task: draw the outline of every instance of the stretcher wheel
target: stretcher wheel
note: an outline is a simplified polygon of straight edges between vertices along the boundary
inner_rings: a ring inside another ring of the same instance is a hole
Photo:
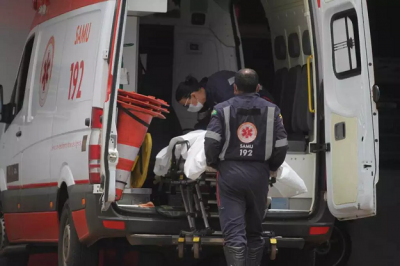
[[[200,257],[200,243],[194,243],[193,246],[194,257],[195,259],[199,259]]]
[[[179,244],[178,245],[178,256],[181,260],[184,256],[184,245],[185,244],[181,243]]]
[[[271,247],[270,260],[272,260],[272,261],[276,259],[277,251],[277,246],[275,245],[271,245]]]

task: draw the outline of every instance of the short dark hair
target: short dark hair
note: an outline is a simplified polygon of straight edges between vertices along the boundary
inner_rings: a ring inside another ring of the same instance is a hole
[[[248,93],[252,93],[256,92],[259,83],[259,79],[258,75],[255,70],[249,69],[243,69],[239,71],[238,71],[235,76],[235,83],[237,87],[237,89],[241,92]]]
[[[201,83],[198,82],[197,79],[190,75],[186,77],[185,81],[180,83],[176,91],[176,101],[178,101],[178,102],[184,98],[190,98],[191,93],[192,93],[199,90],[202,86]]]

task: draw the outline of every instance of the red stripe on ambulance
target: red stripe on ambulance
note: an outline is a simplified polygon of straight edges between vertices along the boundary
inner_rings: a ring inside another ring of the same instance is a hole
[[[4,214],[4,218],[5,222],[7,235],[11,243],[35,242],[50,243],[57,243],[59,235],[59,227],[58,212],[42,212],[40,213],[16,213]]]
[[[8,186],[7,188],[8,190],[27,189],[39,188],[52,187],[57,187],[59,183],[55,182],[50,182],[48,183],[40,183],[30,184],[15,186]],[[75,183],[76,185],[89,184],[89,180],[75,180]]]

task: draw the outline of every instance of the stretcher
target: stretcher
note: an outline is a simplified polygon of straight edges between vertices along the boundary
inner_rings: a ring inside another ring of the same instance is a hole
[[[166,176],[159,178],[159,190],[165,190],[166,185],[171,195],[175,195],[179,192],[181,195],[184,211],[188,224],[189,231],[182,230],[179,235],[160,236],[138,235],[132,235],[127,240],[133,245],[176,245],[179,258],[183,258],[186,248],[190,246],[195,259],[199,258],[203,246],[208,246],[223,245],[223,238],[222,233],[214,230],[210,225],[209,218],[218,218],[218,210],[213,212],[209,202],[216,204],[217,200],[211,200],[211,196],[206,201],[203,196],[203,191],[208,191],[215,199],[217,176],[217,172],[213,169],[209,169],[196,180],[188,179],[185,175],[183,170],[184,160],[181,155],[179,158],[172,156],[170,170]],[[276,258],[278,239],[273,232],[264,232],[263,235],[266,241],[266,251],[270,256],[271,261]],[[183,213],[170,208],[164,211],[159,208],[158,212],[163,215],[173,218]],[[176,145],[185,145],[188,151],[190,147],[189,141],[178,141],[173,147],[172,154],[175,154]],[[276,182],[275,178],[271,178],[270,182],[271,187]],[[196,220],[202,220],[202,226],[200,227]],[[218,209],[216,205],[214,209]]]

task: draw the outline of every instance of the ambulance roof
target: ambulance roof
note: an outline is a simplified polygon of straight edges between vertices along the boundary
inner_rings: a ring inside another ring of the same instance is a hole
[[[37,1],[37,11],[32,24],[31,29],[44,22],[61,15],[74,10],[90,5],[102,2],[108,1],[110,0],[33,0],[33,2]]]

